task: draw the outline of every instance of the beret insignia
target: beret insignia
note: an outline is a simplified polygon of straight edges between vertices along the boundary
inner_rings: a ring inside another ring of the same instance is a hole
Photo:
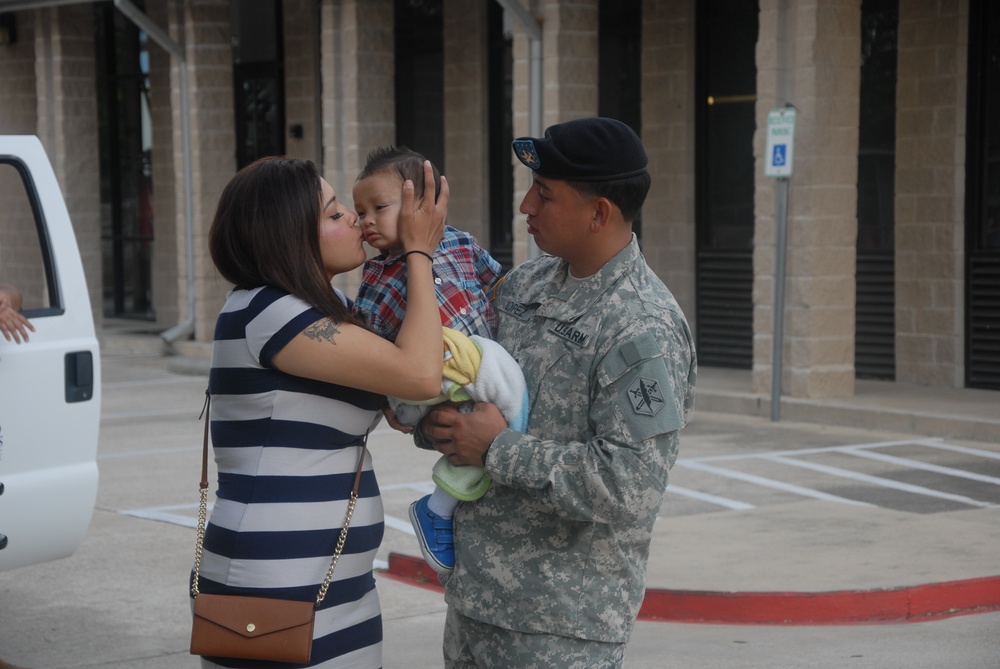
[[[541,162],[532,140],[530,139],[518,139],[513,142],[513,146],[517,156],[522,163],[531,169],[536,170],[541,166]]]

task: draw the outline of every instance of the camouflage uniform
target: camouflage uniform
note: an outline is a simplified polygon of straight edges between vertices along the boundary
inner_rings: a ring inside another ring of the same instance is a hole
[[[579,281],[568,276],[567,262],[548,255],[515,268],[500,285],[494,305],[502,314],[497,339],[523,367],[530,397],[529,434],[506,430],[500,433],[488,450],[486,470],[495,482],[480,501],[461,504],[455,514],[456,569],[446,582],[446,601],[457,613],[505,629],[614,643],[627,643],[642,601],[651,534],[677,452],[679,432],[688,421],[694,400],[695,359],[690,329],[675,299],[644,261],[635,238],[594,276]]]

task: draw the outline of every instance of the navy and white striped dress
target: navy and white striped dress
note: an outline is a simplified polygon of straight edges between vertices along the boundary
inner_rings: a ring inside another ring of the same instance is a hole
[[[211,429],[214,457],[219,470],[218,492],[206,529],[199,590],[205,593],[236,594],[313,601],[328,570],[343,521],[361,450],[362,438],[379,417],[383,396],[285,374],[272,366],[273,356],[322,314],[298,298],[272,288],[231,291],[217,321],[209,386],[212,397]],[[383,505],[371,460],[367,458],[347,541],[325,600],[316,613],[311,667],[381,667],[382,621],[372,568],[384,531]],[[206,657],[202,667],[284,667],[279,663]]]

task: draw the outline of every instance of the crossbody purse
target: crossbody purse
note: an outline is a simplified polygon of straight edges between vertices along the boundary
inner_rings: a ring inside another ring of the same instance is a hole
[[[349,525],[356,505],[365,456],[367,435],[361,449],[357,471],[348,503],[346,515],[330,565],[315,602],[256,597],[200,593],[198,587],[207,516],[208,472],[208,453],[210,397],[207,391],[203,413],[205,418],[195,558],[191,591],[194,601],[190,653],[196,655],[302,663],[310,662],[315,612],[325,597],[346,541]]]

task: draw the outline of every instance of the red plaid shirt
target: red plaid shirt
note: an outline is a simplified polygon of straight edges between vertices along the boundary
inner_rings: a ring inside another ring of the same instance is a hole
[[[473,236],[446,225],[444,236],[433,255],[433,272],[442,325],[452,328],[466,334],[494,338],[498,325],[498,316],[489,301],[488,293],[500,274],[501,265],[478,244]],[[406,263],[398,254],[391,257],[380,256],[367,260],[364,265],[362,283],[354,304],[355,313],[374,331],[393,342],[397,336],[406,310]]]

